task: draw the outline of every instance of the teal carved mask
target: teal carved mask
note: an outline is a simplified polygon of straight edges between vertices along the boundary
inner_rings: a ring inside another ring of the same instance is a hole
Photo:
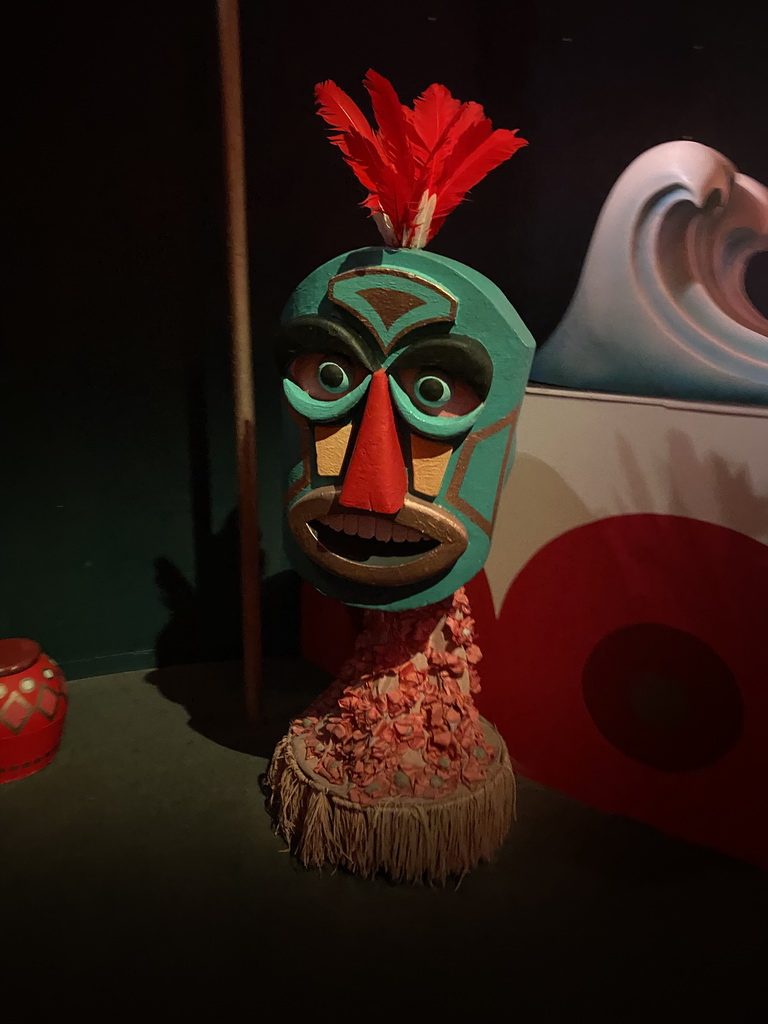
[[[498,498],[513,461],[515,428],[535,348],[534,340],[503,293],[482,275],[452,260],[422,250],[367,248],[335,258],[309,275],[294,292],[284,310],[279,348],[285,395],[300,445],[293,444],[287,492],[285,544],[295,569],[324,594],[349,604],[392,611],[429,605],[450,595],[480,571],[489,551]]]

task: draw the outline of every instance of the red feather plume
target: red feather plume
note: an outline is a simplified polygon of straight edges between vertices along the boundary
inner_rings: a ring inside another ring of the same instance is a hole
[[[332,81],[321,82],[314,88],[319,114],[338,133],[330,137],[369,194],[362,204],[370,210],[387,245],[422,249],[436,234],[446,217],[484,176],[528,143],[511,130],[493,129],[480,104],[456,100],[445,86],[433,83],[415,101],[412,109],[400,102],[390,81],[370,69],[363,83],[370,96],[377,127],[374,131],[357,104]]]

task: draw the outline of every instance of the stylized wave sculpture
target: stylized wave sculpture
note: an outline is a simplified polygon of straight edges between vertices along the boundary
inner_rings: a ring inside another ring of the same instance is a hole
[[[640,155],[619,178],[608,197],[596,225],[576,293],[564,317],[534,360],[531,380],[566,387],[704,401],[768,404],[768,320],[751,304],[744,287],[745,266],[755,253],[768,249],[768,188],[737,171],[721,153],[693,141],[674,141],[657,146]]]

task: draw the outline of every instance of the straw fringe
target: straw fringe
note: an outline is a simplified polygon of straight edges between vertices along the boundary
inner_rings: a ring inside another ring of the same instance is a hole
[[[465,874],[483,860],[490,859],[502,843],[515,816],[515,778],[507,750],[501,741],[494,770],[476,789],[433,800],[389,799],[364,807],[336,794],[307,774],[296,760],[289,735],[280,740],[273,756],[267,778],[271,790],[270,805],[277,831],[305,867],[340,866],[369,878],[381,871],[397,881],[445,883],[451,876]]]

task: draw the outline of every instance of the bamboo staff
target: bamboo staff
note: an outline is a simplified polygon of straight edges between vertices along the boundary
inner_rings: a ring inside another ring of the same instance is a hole
[[[256,464],[255,418],[249,296],[246,199],[238,0],[217,0],[227,198],[229,277],[231,311],[233,384],[236,424],[242,614],[244,691],[247,715],[253,723],[258,716],[261,678],[260,584],[260,544]]]

